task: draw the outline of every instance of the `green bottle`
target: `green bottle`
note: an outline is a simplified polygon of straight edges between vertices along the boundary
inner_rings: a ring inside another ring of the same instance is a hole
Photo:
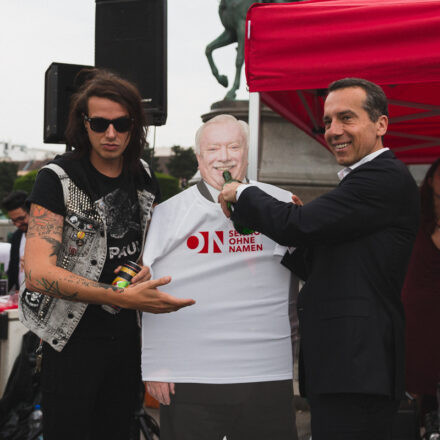
[[[254,230],[251,229],[236,223],[237,222],[233,222],[234,227],[236,231],[242,235],[249,235],[254,233]],[[232,179],[232,177],[229,171],[224,171],[223,173],[223,177],[225,181],[225,184],[233,182],[239,182],[238,180],[234,179]],[[227,206],[229,210],[230,212],[231,210],[231,202],[227,202]]]
[[[4,269],[4,263],[0,263],[0,296],[7,295],[8,295],[8,278],[7,274]]]

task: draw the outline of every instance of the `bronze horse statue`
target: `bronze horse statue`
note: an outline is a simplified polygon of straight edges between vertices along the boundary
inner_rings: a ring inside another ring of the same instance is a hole
[[[234,100],[236,96],[236,92],[240,85],[241,72],[244,61],[244,53],[245,31],[246,15],[249,8],[253,3],[285,3],[288,1],[282,0],[268,0],[264,1],[252,0],[221,0],[219,6],[219,15],[222,23],[225,29],[222,34],[213,41],[207,45],[205,52],[212,72],[219,83],[224,87],[228,87],[228,77],[220,74],[212,56],[212,52],[217,49],[226,46],[230,44],[237,43],[237,54],[235,63],[236,69],[234,82],[232,87],[227,93],[224,100]],[[300,0],[289,0],[290,2],[295,1],[302,1]]]

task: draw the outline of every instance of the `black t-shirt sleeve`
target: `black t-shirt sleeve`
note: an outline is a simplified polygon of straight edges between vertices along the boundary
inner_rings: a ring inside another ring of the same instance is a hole
[[[40,205],[54,213],[60,215],[65,216],[65,208],[63,192],[61,183],[57,175],[51,169],[42,169],[38,174],[33,188],[31,193],[27,200],[28,206],[32,203]]]

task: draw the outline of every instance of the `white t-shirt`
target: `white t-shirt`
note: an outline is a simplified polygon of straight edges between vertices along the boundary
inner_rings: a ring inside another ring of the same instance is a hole
[[[209,201],[200,194],[198,188],[194,186],[166,201],[155,208],[147,239],[144,255],[144,264],[150,266],[154,278],[171,274],[172,282],[161,289],[177,297],[196,299],[196,304],[173,313],[157,315],[144,313],[142,329],[142,374],[144,380],[193,383],[238,383],[283,380],[292,378],[292,360],[288,304],[291,279],[291,273],[279,263],[286,250],[259,232],[245,237],[238,234],[233,227],[232,222],[223,215],[219,204]],[[257,183],[260,188],[283,201],[291,201],[291,193],[270,185]]]

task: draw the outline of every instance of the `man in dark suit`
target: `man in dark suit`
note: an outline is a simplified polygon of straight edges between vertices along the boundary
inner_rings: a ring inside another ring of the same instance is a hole
[[[10,257],[8,269],[8,285],[9,291],[13,289],[18,290],[22,281],[24,281],[23,259],[25,246],[26,234],[28,227],[29,217],[29,213],[25,203],[27,196],[27,192],[20,190],[10,192],[2,201],[2,208],[7,211],[8,216],[17,228],[13,234],[11,240],[11,244]]]
[[[417,186],[407,169],[382,143],[388,124],[387,98],[381,88],[366,80],[348,78],[331,83],[324,107],[325,139],[340,165],[346,167],[339,173],[341,181],[337,188],[303,206],[279,202],[257,188],[235,182],[225,186],[220,198],[235,203],[232,219],[259,231],[283,245],[296,247],[294,252],[285,256],[283,263],[306,280],[298,301],[301,337],[300,381],[302,393],[306,395],[311,405],[313,440],[376,440],[389,439],[393,417],[404,390],[404,317],[400,294],[407,265],[418,226],[419,203]]]

